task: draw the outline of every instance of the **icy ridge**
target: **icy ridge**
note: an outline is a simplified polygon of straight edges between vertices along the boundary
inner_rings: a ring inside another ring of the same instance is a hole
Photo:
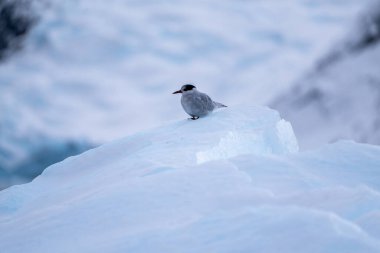
[[[0,192],[0,229],[0,244],[6,253],[27,252],[82,252],[210,252],[321,253],[380,253],[380,147],[345,141],[326,146],[318,150],[301,153],[297,153],[297,143],[290,124],[281,119],[278,113],[268,108],[247,106],[243,107],[228,107],[196,121],[186,119],[109,143],[49,167],[31,183],[12,187]]]

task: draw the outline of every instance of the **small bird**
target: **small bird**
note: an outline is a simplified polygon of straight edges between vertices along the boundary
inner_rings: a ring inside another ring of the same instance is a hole
[[[182,94],[181,98],[181,102],[182,106],[186,113],[190,115],[192,120],[195,120],[201,117],[205,116],[212,111],[217,108],[228,107],[218,102],[214,102],[207,94],[199,92],[195,86],[191,84],[184,84],[180,90],[173,92],[173,94],[181,93]]]

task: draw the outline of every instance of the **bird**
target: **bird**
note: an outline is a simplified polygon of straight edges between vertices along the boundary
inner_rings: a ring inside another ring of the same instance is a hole
[[[186,84],[181,87],[181,89],[172,93],[175,94],[182,93],[181,99],[181,103],[183,108],[186,113],[190,115],[192,120],[195,120],[205,116],[214,110],[218,108],[227,107],[227,106],[220,103],[214,101],[206,94],[198,91],[194,85],[190,84]]]

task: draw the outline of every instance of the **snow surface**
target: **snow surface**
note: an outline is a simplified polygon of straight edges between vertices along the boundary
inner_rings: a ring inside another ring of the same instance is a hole
[[[349,142],[340,142],[311,152],[297,153],[297,143],[290,125],[279,117],[278,113],[264,107],[226,107],[207,117],[195,121],[183,120],[112,142],[51,166],[31,183],[12,187],[0,192],[0,239],[1,251],[9,253],[28,252],[32,253],[57,252],[202,252],[329,253],[380,253],[380,147]]]
[[[24,49],[0,65],[0,169],[12,174],[16,170],[28,170],[23,164],[38,162],[41,157],[35,155],[47,150],[63,150],[58,156],[71,154],[67,143],[72,143],[79,152],[110,140],[184,116],[177,97],[169,95],[184,83],[192,82],[215,99],[228,105],[244,103],[266,103],[280,91],[287,89],[331,44],[345,32],[346,26],[370,0],[338,0],[248,1],[182,0],[178,1],[122,0],[95,1],[90,0],[44,0],[34,2],[34,9],[39,20],[24,44]]]

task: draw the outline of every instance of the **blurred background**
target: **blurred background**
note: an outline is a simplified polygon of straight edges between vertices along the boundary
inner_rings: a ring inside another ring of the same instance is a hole
[[[105,0],[0,0],[0,189],[32,180],[48,166],[106,142],[171,121],[187,118],[179,103],[180,97],[170,94],[183,84],[192,83],[216,100],[231,106],[237,104],[253,104],[269,106],[279,111],[281,116],[292,123],[302,150],[311,149],[341,139],[352,139],[359,142],[380,144],[380,0],[195,0]]]

